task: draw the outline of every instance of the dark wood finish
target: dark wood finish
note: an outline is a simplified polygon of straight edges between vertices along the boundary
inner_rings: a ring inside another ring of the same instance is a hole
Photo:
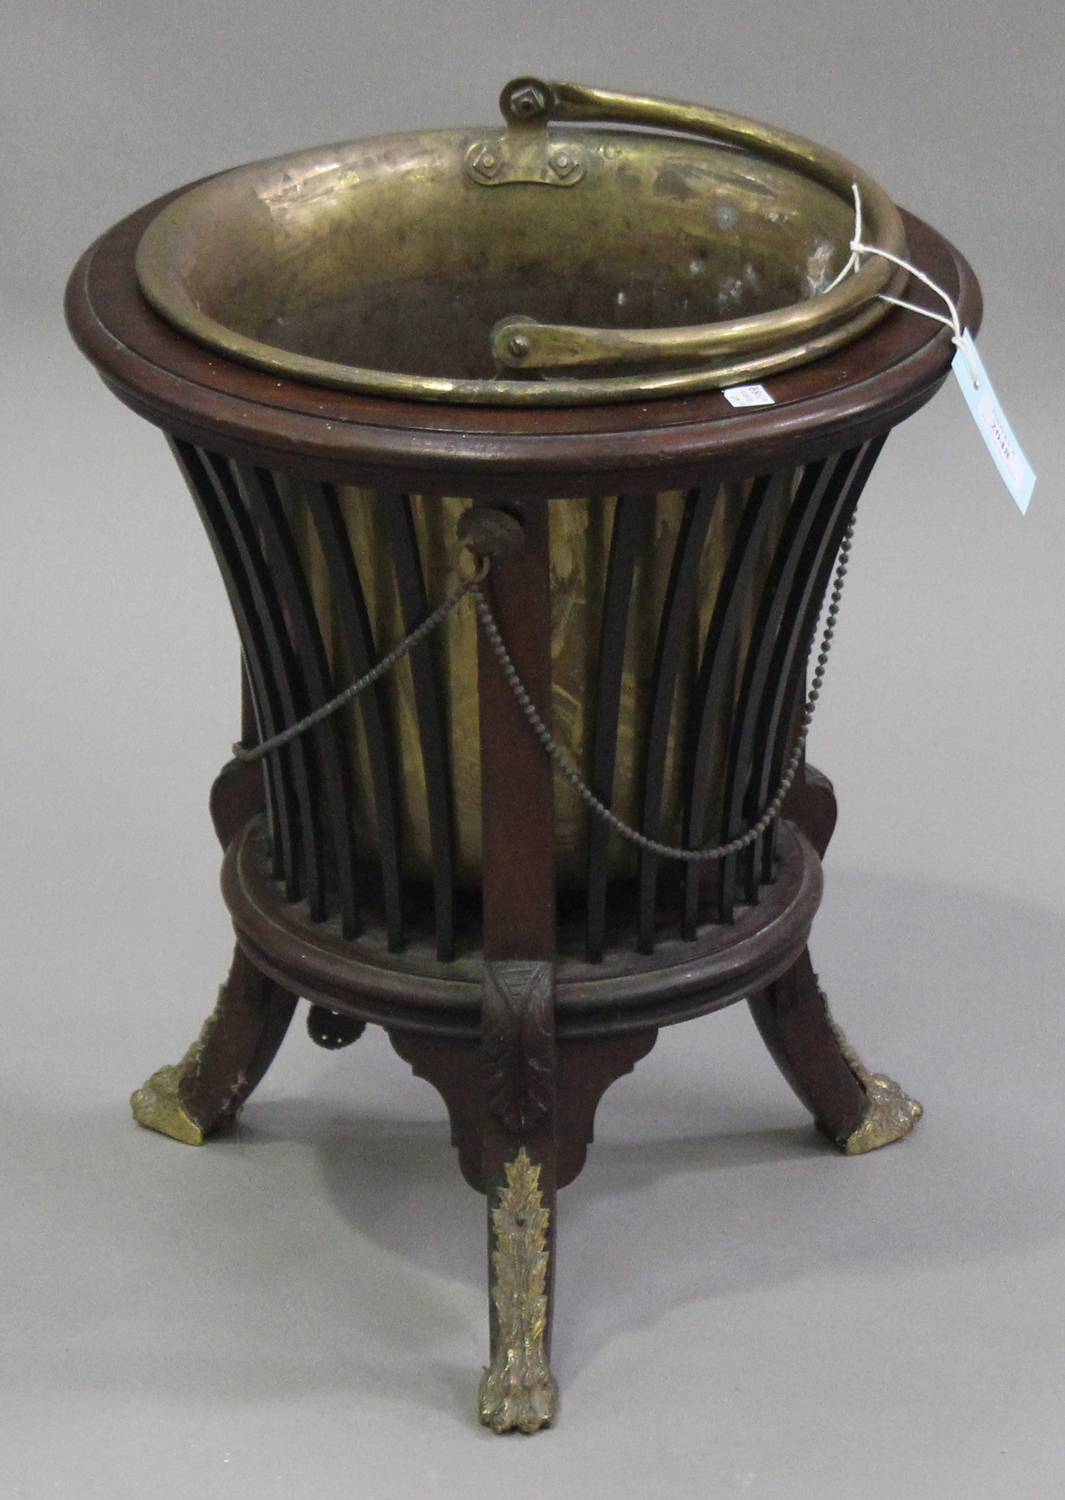
[[[483,876],[483,946],[485,959],[553,959],[555,954],[555,898],[553,770],[533,734],[482,632],[479,636]],[[520,555],[494,563],[485,587],[502,634],[520,678],[549,725],[551,700],[549,572],[547,506],[539,501],[508,505],[522,524],[526,542]]]
[[[654,683],[643,789],[640,832],[646,837],[664,843],[661,817],[669,736],[685,638],[690,629],[703,548],[718,499],[719,485],[711,479],[709,483],[688,495],[679,532],[661,620],[653,674]],[[659,856],[641,848],[639,867],[638,950],[642,953],[653,951]]]
[[[266,703],[278,731],[306,716],[312,705],[294,653],[278,591],[261,546],[258,529],[248,511],[233,470],[223,455],[206,452],[197,455],[216,503],[212,509],[204,496],[203,513],[228,545],[227,554],[232,560],[234,593],[239,596],[238,619],[248,622],[250,632],[244,643],[246,657],[254,653],[259,660],[264,697],[260,712],[266,720]],[[292,900],[305,894],[313,920],[323,920],[328,912],[323,863],[323,849],[317,768],[308,738],[300,736],[279,752],[280,763],[290,765],[297,817],[290,828],[287,841],[292,868],[286,870]],[[287,822],[292,813],[290,800],[274,811],[279,822]]]
[[[557,1145],[557,1188],[565,1187],[579,1175],[594,1137],[594,1119],[599,1102],[611,1083],[628,1073],[651,1049],[657,1037],[657,1028],[646,1028],[603,1039],[558,1038],[556,1060],[558,1104]],[[481,1051],[476,1039],[445,1038],[394,1028],[387,1031],[394,1049],[418,1077],[424,1078],[436,1088],[448,1107],[452,1145],[457,1148],[461,1173],[475,1190],[485,1192],[482,1144],[486,1104]]]
[[[554,971],[556,944],[553,769],[524,717],[482,632],[478,646],[481,767],[482,876],[484,980],[481,1011],[483,1086],[488,1104],[483,1119],[483,1176],[488,1202],[489,1282],[492,1286],[493,1211],[506,1184],[506,1169],[523,1147],[539,1173],[539,1187],[548,1217],[545,1351],[550,1351],[557,1215],[558,1149],[556,1110]],[[551,698],[549,538],[547,508],[543,501],[518,502],[507,507],[521,524],[525,541],[518,555],[494,562],[486,588],[517,673],[549,723]],[[489,1296],[490,1357],[496,1356],[499,1331],[494,1297]]]
[[[748,1001],[754,1020],[777,1066],[801,1102],[832,1138],[844,1142],[861,1124],[868,1107],[868,1098],[844,1053],[811,964],[807,949],[784,975]]]
[[[721,842],[731,842],[759,818],[763,809],[751,797],[750,780],[756,753],[756,735],[778,635],[785,620],[785,609],[824,485],[838,466],[822,462],[805,466],[800,475],[763,587],[741,674],[734,712],[721,803],[721,819],[718,830]],[[737,866],[741,862],[748,871],[746,895],[749,901],[757,901],[759,882],[754,876],[761,873],[754,843],[738,858],[734,856],[723,862],[720,878],[719,906],[722,913],[731,913],[735,902]],[[695,918],[694,883],[689,876],[685,917],[688,931]],[[790,487],[790,476],[783,481]]]
[[[390,949],[401,951],[404,944],[403,904],[400,878],[399,825],[394,763],[394,739],[390,731],[384,687],[378,682],[358,698],[367,748],[377,825],[382,893]],[[333,606],[339,618],[353,681],[362,676],[376,663],[377,654],[361,581],[341,512],[338,494],[333,485],[306,484],[301,491],[313,520],[329,573]]]
[[[249,718],[256,720],[256,736],[272,737],[283,725],[283,712],[279,691],[271,675],[263,628],[247,589],[240,557],[217,501],[215,490],[199,451],[187,444],[174,441],[170,444],[197,507],[221,571],[242,644],[242,739],[246,742],[251,730]],[[268,814],[272,874],[284,877],[288,899],[299,899],[299,879],[292,833],[296,817],[290,753],[284,749],[265,758],[265,773],[269,787]]]
[[[558,956],[555,980],[555,1026],[559,1039],[600,1038],[689,1019],[723,1007],[765,986],[794,962],[806,944],[823,888],[820,863],[806,839],[788,825],[782,831],[774,881],[757,906],[739,908],[731,925],[708,925],[692,943],[678,937],[658,942],[652,955],[639,955],[633,946],[612,948],[601,963],[587,963],[579,946]],[[312,924],[301,907],[285,902],[282,888],[269,879],[263,826],[253,822],[227,851],[222,872],[223,895],[246,953],[269,975],[313,1001],[392,1028],[467,1040],[480,1037],[484,965],[480,953],[462,955],[449,965],[439,964],[431,940],[411,940],[402,955],[390,955],[383,930],[368,928],[356,942],[345,941],[329,924]]]
[[[824,774],[804,760],[799,773],[784,803],[783,815],[794,822],[806,835],[819,857],[823,859],[832,836],[837,818],[837,805],[832,783]]]
[[[426,641],[414,648],[409,657],[419,729],[422,762],[425,779],[433,870],[433,892],[438,957],[445,962],[455,953],[455,833],[449,767],[448,736],[441,692],[432,660],[435,642]],[[383,522],[389,536],[404,627],[409,633],[430,613],[409,498],[406,494],[381,496]]]
[[[637,1062],[649,1053],[657,1038],[657,1027],[629,1031],[604,1039],[563,1038],[559,1040],[557,1059],[558,1083],[558,1128],[559,1148],[558,1187],[564,1187],[576,1178],[585,1163],[587,1147],[594,1140],[594,1119],[599,1102],[610,1084],[633,1070]]]
[[[510,1134],[522,1137],[550,1115],[554,1105],[555,1078],[554,998],[553,967],[549,960],[485,961],[482,1018],[486,1100],[489,1113]]]
[[[297,702],[305,705],[299,712],[313,711],[333,699],[336,691],[309,589],[273,474],[255,466],[236,464],[233,469],[252,520],[262,538],[264,561],[276,586],[279,607],[287,624],[294,678],[297,666],[302,690]],[[352,938],[357,932],[354,859],[355,855],[349,811],[350,801],[346,779],[346,764],[340,722],[334,715],[317,724],[304,739],[313,750],[321,786],[320,810],[323,844],[328,844],[328,889],[323,890],[323,911],[338,910],[343,934]]]
[[[796,734],[806,680],[806,664],[821,607],[842,539],[883,442],[882,438],[839,455],[832,481],[825,491],[821,511],[806,545],[784,614],[789,626],[780,633],[770,676],[775,687],[763,706],[766,722],[759,732],[760,755],[756,759],[751,778],[751,800],[763,806],[779,783]],[[772,825],[762,839],[763,878],[770,879],[777,831]]]
[[[707,813],[711,793],[710,756],[720,722],[731,723],[732,714],[724,702],[727,684],[737,653],[739,632],[749,604],[750,589],[776,500],[791,477],[786,473],[756,477],[745,500],[736,536],[729,552],[702,651],[691,719],[692,792],[688,817],[688,844],[695,847],[704,842]],[[732,884],[735,856],[727,858],[722,865],[718,916],[723,921],[733,920]],[[690,876],[684,928],[690,934],[694,929],[694,878]],[[733,835],[718,841],[727,842]]]
[[[205,1134],[233,1120],[267,1070],[285,1036],[298,998],[264,975],[237,946],[234,953],[231,969],[213,1014],[203,1030],[193,1063],[182,1067],[178,1091],[180,1104]]]
[[[828,1135],[842,1143],[861,1125],[869,1101],[846,1055],[805,948],[796,965],[749,1001],[750,1010],[766,1045],[789,1085]],[[831,782],[820,771],[804,762],[785,803],[787,812],[810,839],[820,858],[825,854],[835,826],[837,807]]]
[[[215,1011],[202,1031],[193,1066],[181,1068],[178,1092],[181,1105],[206,1134],[232,1120],[265,1074],[287,1032],[299,997],[263,973],[236,945],[227,982],[221,989]],[[262,815],[266,806],[262,765],[232,761],[223,767],[210,792],[210,813],[220,845],[225,851],[252,818]],[[247,732],[247,677],[242,675],[242,727]]]
[[[387,1033],[394,1049],[416,1075],[430,1082],[443,1098],[448,1109],[451,1131],[451,1142],[458,1152],[460,1171],[471,1187],[480,1192],[485,1192],[484,1142],[486,1111],[483,1051],[479,1036],[445,1036],[388,1026]]]
[[[215,832],[224,851],[251,820],[265,811],[265,796],[263,782],[263,765],[252,762],[232,760],[222,768],[211,789],[209,807]]]
[[[607,806],[612,807],[617,743],[616,727],[620,708],[625,653],[633,582],[641,532],[641,513],[653,497],[646,495],[620,495],[616,502],[607,571],[600,636],[589,784],[594,794]],[[586,956],[591,963],[603,958],[606,935],[608,824],[595,818],[590,820],[586,906]]]

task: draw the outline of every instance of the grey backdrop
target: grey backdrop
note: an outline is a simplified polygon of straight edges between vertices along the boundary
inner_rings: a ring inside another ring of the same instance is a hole
[[[1065,1455],[1060,1409],[1065,1203],[1061,1180],[1063,699],[1062,170],[1064,15],[1056,3],[692,3],[341,5],[336,0],[6,4],[0,10],[3,566],[4,1009],[0,1319],[8,1346],[0,1411],[0,1496],[140,1497],[615,1496],[765,1496],[768,1500],[1049,1495]],[[565,1387],[560,1427],[536,1440],[495,1440],[475,1426],[471,1397],[484,1353],[483,1204],[459,1183],[439,1102],[375,1037],[332,1059],[294,1032],[235,1135],[199,1153],[134,1130],[124,1098],[158,1064],[178,1059],[211,1004],[230,946],[204,799],[237,727],[236,639],[207,545],[160,437],[111,398],[68,342],[58,315],[64,277],[83,246],[118,217],[178,183],[252,157],[389,129],[492,121],[501,82],[524,71],[716,104],[796,129],[849,155],[963,248],[982,280],[988,309],[979,347],[1039,479],[1027,519],[1012,506],[952,386],[891,439],[864,498],[840,632],[810,748],[842,802],[814,956],[852,1040],[926,1102],[927,1118],[907,1144],[853,1163],[822,1149],[739,1010],[675,1031],[606,1100],[587,1173],[562,1198],[556,1367]]]

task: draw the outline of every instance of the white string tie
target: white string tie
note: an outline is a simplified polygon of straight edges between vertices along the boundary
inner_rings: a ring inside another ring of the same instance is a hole
[[[974,387],[980,387],[980,376],[965,340],[957,306],[949,294],[924,272],[907,260],[877,246],[865,244],[862,239],[863,222],[861,197],[858,185],[852,185],[855,208],[855,221],[854,234],[849,244],[850,254],[848,260],[826,290],[831,291],[848,275],[859,267],[863,256],[878,255],[903,269],[931,290],[946,306],[949,316],[898,297],[883,293],[877,294],[880,300],[934,320],[951,329],[953,343],[964,355]]]

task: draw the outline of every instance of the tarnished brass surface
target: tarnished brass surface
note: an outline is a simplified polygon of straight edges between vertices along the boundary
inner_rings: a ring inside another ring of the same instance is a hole
[[[899,286],[906,275],[874,255],[833,290],[826,290],[848,257],[853,225],[852,183],[863,193],[865,241],[904,254],[902,219],[881,188],[847,160],[797,136],[719,110],[520,79],[503,92],[507,129],[427,131],[340,144],[237,168],[184,193],[158,215],[141,238],[136,265],[143,292],[162,314],[195,338],[246,363],[311,382],[409,398],[507,405],[553,405],[633,399],[752,380],[814,358],[863,332],[887,310],[876,294]],[[547,129],[551,120],[565,123],[562,136]]]
[[[615,499],[558,498],[549,502],[551,593],[552,720],[554,737],[583,776],[589,777],[595,676]],[[671,491],[647,497],[631,598],[619,716],[613,808],[629,824],[640,821],[643,766],[641,750],[649,724],[657,634],[685,504],[683,492]],[[481,858],[477,629],[474,610],[463,605],[449,616],[432,642],[447,720],[456,833],[456,869],[462,885],[479,885]],[[683,649],[666,765],[663,838],[681,842],[681,726],[697,674],[699,652],[746,492],[738,482],[722,488],[702,554],[698,607]],[[383,680],[395,730],[404,870],[415,878],[430,879],[432,866],[427,799],[410,665],[404,660]],[[377,493],[349,487],[340,495],[379,653],[406,635]],[[470,504],[465,498],[413,496],[412,509],[430,609],[453,589],[457,523]],[[298,487],[283,485],[282,491],[339,687],[355,676],[342,657],[342,634],[334,614],[327,566]],[[578,886],[585,877],[590,813],[573,789],[559,778],[555,785],[556,866],[560,886]],[[378,848],[368,754],[358,705],[343,712],[355,761],[353,795],[361,846]],[[618,876],[634,874],[638,856],[632,844],[611,836],[609,873]],[[768,533],[764,568],[792,497],[783,494]],[[722,764],[726,746],[719,745],[715,755]]]
[[[181,1103],[179,1091],[181,1079],[192,1053],[192,1048],[179,1065],[167,1065],[155,1072],[144,1085],[131,1096],[132,1112],[137,1123],[188,1145],[202,1145],[205,1138],[203,1130],[190,1116]]]
[[[861,1126],[842,1145],[847,1155],[862,1154],[895,1141],[910,1133],[924,1112],[920,1103],[906,1095],[899,1085],[885,1075],[869,1075],[865,1088],[869,1104]]]
[[[505,1166],[507,1186],[499,1191],[499,1204],[492,1212],[494,1243],[492,1255],[491,1296],[496,1315],[496,1343],[490,1367],[485,1370],[479,1389],[479,1413],[481,1422],[499,1433],[516,1429],[530,1433],[550,1424],[557,1410],[558,1388],[550,1372],[544,1348],[547,1313],[546,1285],[548,1264],[547,1235],[550,1220],[539,1188],[540,1168],[532,1164],[523,1146],[514,1160]]]
[[[846,1155],[863,1154],[900,1139],[911,1132],[924,1113],[921,1104],[907,1095],[898,1084],[885,1075],[870,1073],[838,1025],[829,1017],[842,1053],[864,1090],[868,1103],[861,1125],[847,1138],[837,1142]]]
[[[202,1053],[220,1019],[225,990],[222,986],[214,1010],[204,1023],[198,1037],[177,1065],[167,1065],[157,1070],[141,1088],[134,1092],[130,1101],[135,1120],[141,1125],[159,1132],[185,1144],[202,1145],[208,1132],[188,1111],[182,1098],[182,1082],[196,1071]]]
[[[134,1092],[130,1101],[135,1120],[141,1125],[159,1132],[185,1144],[202,1145],[205,1139],[205,1133],[199,1124],[189,1115],[181,1101],[180,1092],[181,1081],[188,1068],[194,1066],[201,1044],[198,1040],[189,1050],[179,1064],[165,1066],[156,1071],[142,1087]]]

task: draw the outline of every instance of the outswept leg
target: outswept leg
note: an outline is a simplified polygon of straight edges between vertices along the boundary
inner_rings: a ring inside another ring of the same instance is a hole
[[[201,1145],[208,1134],[232,1120],[265,1074],[284,1037],[298,998],[260,973],[237,946],[228,979],[219,992],[218,1001],[199,1036],[179,1064],[162,1067],[130,1099],[137,1122],[187,1144]]]
[[[216,1007],[180,1063],[161,1067],[130,1099],[136,1122],[187,1144],[201,1145],[208,1134],[232,1120],[264,1075],[284,1038],[298,998],[259,972],[238,946],[235,950],[229,977],[219,991]],[[233,760],[223,767],[210,793],[210,811],[215,831],[223,850],[252,817],[264,808],[263,769],[257,764]],[[246,674],[242,673],[242,728],[245,741],[254,732],[254,721]]]
[[[779,979],[748,1001],[753,1017],[773,1058],[799,1099],[813,1114],[820,1128],[848,1155],[861,1154],[890,1143],[911,1132],[923,1108],[888,1077],[868,1072],[834,1021],[811,964],[808,950],[804,950],[798,961]]]
[[[827,998],[818,983],[807,949],[793,967],[762,993],[750,998],[749,1005],[764,1041],[785,1078],[820,1126],[847,1155],[862,1154],[908,1135],[923,1112],[921,1105],[907,1096],[900,1086],[884,1075],[869,1073],[830,1014]],[[819,857],[824,856],[836,824],[837,806],[832,783],[818,770],[804,761],[782,810],[809,838]]]

